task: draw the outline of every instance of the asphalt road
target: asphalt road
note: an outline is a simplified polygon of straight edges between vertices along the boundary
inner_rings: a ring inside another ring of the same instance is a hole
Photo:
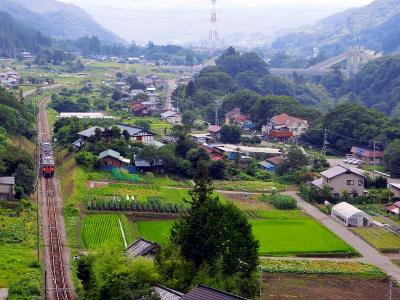
[[[389,275],[398,283],[400,283],[400,268],[395,265],[391,262],[390,258],[383,255],[355,234],[348,229],[320,211],[315,207],[304,200],[294,192],[287,192],[284,193],[292,196],[297,200],[298,205],[305,213],[318,221],[359,252],[363,256],[360,261],[371,264],[376,266]]]

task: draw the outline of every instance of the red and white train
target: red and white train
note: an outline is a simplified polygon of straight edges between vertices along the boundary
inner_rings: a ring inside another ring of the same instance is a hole
[[[41,165],[42,175],[46,178],[51,178],[54,176],[55,172],[55,167],[54,160],[53,151],[51,143],[47,142],[43,142],[41,145]]]

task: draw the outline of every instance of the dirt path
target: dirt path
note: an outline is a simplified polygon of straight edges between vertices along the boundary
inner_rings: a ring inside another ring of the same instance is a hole
[[[40,216],[43,238],[44,246],[43,253],[44,253],[46,292],[46,299],[52,300],[57,298],[54,288],[54,281],[52,267],[52,260],[50,243],[52,242],[49,237],[51,228],[49,226],[50,223],[48,214],[49,208],[47,201],[49,192],[46,188],[46,181],[42,176],[39,181],[39,194]],[[57,229],[62,250],[63,273],[64,273],[66,285],[70,296],[69,299],[77,299],[75,292],[73,288],[72,275],[70,260],[70,254],[66,244],[67,239],[62,212],[63,206],[59,179],[56,177],[51,179],[53,188],[52,195],[54,202],[54,207],[56,212],[57,224]],[[51,97],[46,97],[41,100],[39,104],[38,127],[38,140],[41,141],[42,139],[51,140],[51,132],[49,128],[46,107],[46,106]]]
[[[399,268],[391,262],[390,258],[382,254],[363,240],[358,236],[334,220],[317,209],[317,208],[303,200],[299,195],[294,192],[287,192],[286,194],[290,195],[296,198],[299,207],[304,210],[304,212],[318,221],[358,251],[363,256],[360,261],[371,264],[376,266],[389,275],[400,284],[400,268]]]

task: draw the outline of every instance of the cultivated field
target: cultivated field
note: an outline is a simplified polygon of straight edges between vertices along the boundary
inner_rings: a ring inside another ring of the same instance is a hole
[[[281,256],[285,255],[330,254],[353,254],[354,250],[349,246],[321,225],[298,211],[280,211],[270,210],[272,211],[258,212],[258,215],[266,219],[250,220],[253,228],[254,237],[260,241],[260,254],[264,255]],[[144,221],[138,223],[138,231],[140,236],[147,239],[159,242],[164,241],[169,234],[173,221]]]
[[[377,249],[382,252],[387,252],[398,253],[400,250],[400,237],[394,234],[383,228],[353,228],[352,230]]]
[[[377,278],[378,279],[365,278],[361,276],[347,275],[295,274],[263,273],[263,286],[261,300],[272,300],[290,299],[303,300],[316,299],[333,300],[346,300],[350,299],[359,300],[369,299],[378,300],[384,300],[389,299],[389,284],[388,280]],[[392,299],[400,299],[400,288],[393,288]]]
[[[280,191],[284,190],[284,185],[280,184],[276,182],[260,181],[217,181],[213,182],[215,189],[230,191],[236,191],[259,192],[271,192],[274,188]]]
[[[106,215],[87,215],[84,220],[83,228],[82,232],[83,234],[83,239],[85,244],[88,249],[96,249],[104,247],[111,248],[124,248],[124,241],[119,221],[120,218],[125,218],[124,216],[120,216],[115,214],[108,214]]]

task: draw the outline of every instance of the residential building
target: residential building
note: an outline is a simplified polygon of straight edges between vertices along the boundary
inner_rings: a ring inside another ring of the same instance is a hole
[[[161,114],[160,113],[160,118],[165,121],[171,124],[181,124],[182,122],[182,115],[180,112],[174,111],[167,111]]]
[[[270,122],[262,127],[262,132],[266,135],[271,138],[278,139],[289,139],[298,137],[309,129],[309,125],[307,120],[295,117],[290,116],[286,113],[282,113],[271,118]]]
[[[388,187],[391,192],[393,193],[394,197],[399,198],[400,198],[400,183],[388,183]]]
[[[354,146],[353,146],[351,150],[351,152],[355,158],[362,160],[365,164],[380,164],[382,160],[384,155],[384,151],[380,151],[362,148]]]
[[[210,137],[216,141],[218,141],[220,139],[220,135],[221,127],[216,125],[209,125],[208,130]]]
[[[14,189],[15,185],[15,178],[13,177],[0,177],[0,200],[5,201],[10,201],[14,200],[15,193]]]
[[[253,128],[253,124],[251,120],[249,120],[249,117],[241,113],[241,110],[238,108],[234,108],[234,109],[225,114],[225,124],[232,125],[236,125],[247,131],[251,130]]]
[[[180,300],[184,294],[177,291],[173,290],[161,285],[156,285],[154,288],[155,291],[158,296],[159,296],[161,300]]]
[[[353,196],[359,196],[364,194],[365,190],[365,181],[366,177],[360,170],[353,168],[349,168],[339,165],[327,170],[321,173],[321,178],[318,179],[312,182],[313,185],[319,189],[323,189],[325,185],[330,188],[333,197],[338,197],[342,196],[344,192],[346,192]]]
[[[210,135],[205,133],[201,133],[197,134],[190,134],[190,137],[192,137],[194,141],[198,144],[203,144],[207,143],[208,140],[210,140]]]
[[[120,168],[126,166],[130,164],[130,160],[125,158],[124,157],[120,155],[120,153],[110,149],[105,151],[104,151],[99,154],[99,158],[101,165],[101,166],[106,167]]]
[[[21,78],[18,72],[13,70],[7,70],[9,71],[1,72],[0,75],[0,86],[5,87],[11,88],[12,87],[16,87],[19,85],[20,79]]]
[[[122,124],[118,124],[114,126],[118,127],[121,131],[122,134],[125,130],[129,133],[129,134],[133,142],[145,143],[146,144],[152,143],[155,139],[156,134],[148,130],[139,127],[126,125]]]
[[[400,217],[400,201],[396,201],[398,202],[384,206],[386,207],[386,211],[390,214],[397,217]]]
[[[134,163],[137,171],[138,171],[142,173],[149,172],[153,172],[161,174],[164,173],[164,162],[161,160],[155,161],[157,160],[151,161],[150,161],[142,159],[135,155],[134,158]]]
[[[283,159],[282,156],[278,156],[274,157],[267,159],[264,161],[259,162],[258,165],[261,170],[267,171],[273,173],[276,171],[276,167],[281,163]]]
[[[367,214],[361,210],[346,202],[342,202],[332,207],[331,214],[332,218],[346,226],[351,227],[362,227],[371,226],[373,221],[371,217]]]
[[[131,104],[130,110],[133,115],[137,117],[145,116],[149,115],[148,107],[142,103],[141,103],[137,101],[133,101]]]

